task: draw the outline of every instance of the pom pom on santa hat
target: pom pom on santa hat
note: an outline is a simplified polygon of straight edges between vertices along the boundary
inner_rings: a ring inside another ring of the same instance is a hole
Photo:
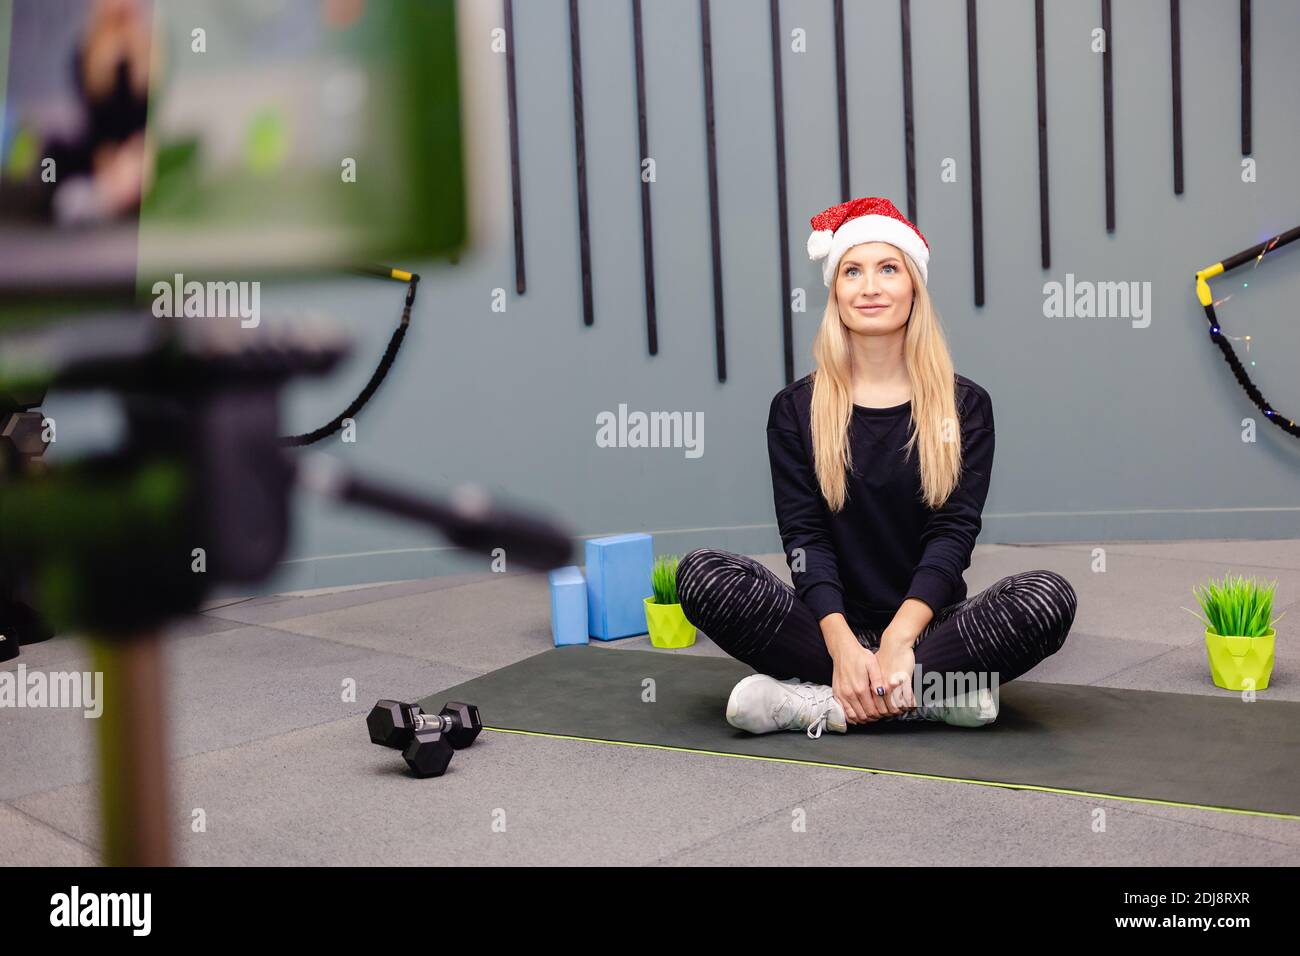
[[[863,243],[879,241],[894,245],[911,258],[923,281],[928,284],[928,269],[929,249],[928,243],[918,229],[900,213],[890,200],[880,197],[862,197],[831,207],[810,219],[813,230],[808,239],[807,246],[810,260],[824,259],[823,270],[824,285],[830,286],[844,252]]]

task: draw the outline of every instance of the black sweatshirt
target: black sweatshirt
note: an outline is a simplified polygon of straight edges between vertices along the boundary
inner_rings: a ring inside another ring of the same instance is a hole
[[[840,512],[832,514],[822,495],[815,475],[810,424],[811,374],[779,391],[772,401],[767,429],[775,508],[780,533],[796,592],[818,620],[835,611],[881,630],[909,596],[923,601],[936,612],[968,596],[963,574],[970,563],[989,486],[994,450],[994,425],[991,398],[979,384],[956,374],[956,403],[961,426],[963,462],[959,482],[943,507],[936,511],[922,503],[918,447],[914,446],[906,463],[903,450],[910,436],[911,402],[888,408],[853,406],[850,436],[854,473],[847,476],[847,499]]]

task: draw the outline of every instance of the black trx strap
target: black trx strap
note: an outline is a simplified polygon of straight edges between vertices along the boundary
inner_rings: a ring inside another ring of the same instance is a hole
[[[367,274],[402,280],[408,283],[400,324],[391,337],[381,361],[364,388],[345,410],[327,424],[310,432],[298,435],[280,437],[280,445],[290,447],[298,447],[312,444],[341,430],[345,420],[352,418],[364,407],[384,380],[392,366],[406,334],[419,280],[419,275],[402,270],[377,267],[359,270]]]
[[[1272,407],[1255,384],[1222,329],[1215,313],[1215,302],[1208,280],[1253,260],[1257,264],[1268,252],[1300,239],[1300,225],[1253,246],[1195,273],[1196,293],[1206,315],[1211,340],[1221,351],[1235,378],[1255,406],[1261,410],[1267,419],[1294,437],[1300,438],[1300,428],[1291,417]]]

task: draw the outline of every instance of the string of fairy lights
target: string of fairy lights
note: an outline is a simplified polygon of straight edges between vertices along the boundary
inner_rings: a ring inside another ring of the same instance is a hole
[[[1250,353],[1251,335],[1233,336],[1220,329],[1219,333],[1234,341],[1244,341],[1247,357]],[[1274,237],[1267,245],[1265,249],[1256,256],[1252,268],[1257,269],[1260,262],[1264,257],[1277,244],[1277,237]],[[1230,293],[1222,298],[1214,300],[1213,304],[1216,308],[1232,299],[1234,294]],[[1256,366],[1255,360],[1251,359],[1248,364],[1252,367]],[[1243,281],[1242,288],[1248,288],[1250,283]]]

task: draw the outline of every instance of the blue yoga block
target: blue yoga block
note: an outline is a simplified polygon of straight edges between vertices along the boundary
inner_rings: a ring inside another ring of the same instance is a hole
[[[576,565],[551,570],[548,575],[551,607],[551,626],[554,644],[558,646],[589,643],[587,629],[587,587],[580,570]]]
[[[588,629],[590,636],[603,641],[648,633],[644,599],[652,594],[651,571],[653,560],[652,536],[645,533],[634,533],[587,540],[585,549],[588,607]]]

